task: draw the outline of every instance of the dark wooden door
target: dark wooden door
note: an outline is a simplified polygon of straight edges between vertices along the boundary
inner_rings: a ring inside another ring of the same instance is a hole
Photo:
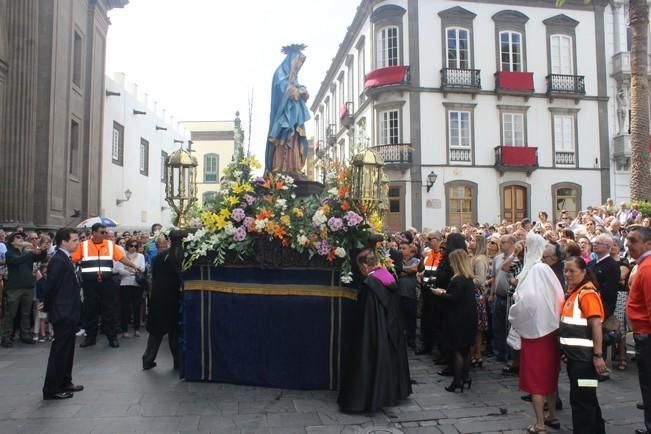
[[[527,203],[527,188],[522,186],[513,185],[511,186],[504,187],[503,194],[503,201],[502,218],[507,220],[510,223],[514,223],[528,216]]]
[[[386,223],[389,230],[393,232],[401,231],[405,230],[404,217],[404,208],[405,204],[403,190],[404,192],[404,187],[400,185],[390,185],[388,191],[388,200],[389,204]]]

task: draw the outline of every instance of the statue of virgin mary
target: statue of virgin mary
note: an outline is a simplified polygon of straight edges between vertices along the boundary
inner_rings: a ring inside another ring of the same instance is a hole
[[[266,145],[265,162],[265,173],[272,172],[284,173],[299,178],[303,177],[302,170],[306,159],[308,143],[305,130],[305,123],[311,118],[306,102],[309,97],[306,88],[298,83],[298,74],[305,60],[305,56],[302,52],[306,45],[294,44],[285,47],[281,50],[287,56],[273,76],[271,100],[270,126]]]

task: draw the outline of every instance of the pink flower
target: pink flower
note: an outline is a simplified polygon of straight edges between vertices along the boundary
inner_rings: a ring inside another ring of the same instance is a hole
[[[331,217],[327,222],[330,229],[335,232],[341,230],[343,227],[343,222],[341,218],[333,217]]]
[[[355,226],[359,224],[363,221],[363,218],[358,214],[353,211],[348,211],[344,216],[344,218],[347,222],[348,227],[349,226]]]
[[[240,222],[246,217],[245,212],[242,208],[235,208],[231,213],[231,217],[234,221],[239,222]]]
[[[246,238],[247,234],[246,235],[246,230],[243,226],[239,226],[236,230],[233,235],[233,239],[238,242],[242,241]]]

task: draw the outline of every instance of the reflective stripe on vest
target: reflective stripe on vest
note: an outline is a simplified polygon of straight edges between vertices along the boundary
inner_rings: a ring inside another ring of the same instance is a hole
[[[591,290],[584,290],[579,293],[574,301],[572,317],[562,316],[560,322],[560,344],[562,350],[570,360],[592,362],[593,346],[592,333],[586,318],[582,318],[579,304],[581,295],[585,291],[593,291]]]
[[[113,263],[113,243],[110,241],[107,242],[108,254],[107,256],[89,256],[88,247],[90,240],[85,240],[82,245],[81,275],[84,280],[99,280],[97,276],[101,275],[102,280],[110,279],[112,277]]]

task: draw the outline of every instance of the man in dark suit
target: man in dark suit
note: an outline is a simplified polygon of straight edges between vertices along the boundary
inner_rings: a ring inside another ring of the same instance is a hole
[[[593,252],[597,255],[597,259],[592,261],[588,264],[588,268],[593,272],[597,280],[606,318],[610,317],[614,312],[617,298],[617,294],[620,277],[620,270],[619,266],[609,253],[613,244],[613,237],[604,233],[596,236],[593,242]]]
[[[76,229],[64,228],[58,231],[55,237],[57,248],[55,255],[50,259],[47,271],[48,275],[44,299],[44,309],[48,314],[48,318],[54,329],[54,340],[51,346],[43,391],[43,400],[72,398],[74,392],[83,391],[83,386],[73,384],[71,375],[74,356],[75,334],[80,318],[80,286],[70,254],[75,251],[80,241]]]

